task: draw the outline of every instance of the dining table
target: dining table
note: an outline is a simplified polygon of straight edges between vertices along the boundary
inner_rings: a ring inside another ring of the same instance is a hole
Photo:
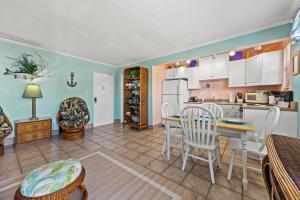
[[[233,138],[239,138],[241,141],[242,150],[241,155],[242,153],[242,161],[243,175],[242,179],[243,187],[244,190],[247,190],[248,183],[247,172],[247,133],[255,131],[255,129],[251,122],[245,119],[241,119],[235,118],[245,123],[230,123],[226,122],[228,118],[219,118],[216,122],[217,131],[220,135]],[[164,122],[167,141],[167,146],[169,147],[170,137],[170,133],[169,131],[171,126],[180,126],[181,124],[180,116],[170,116],[168,117],[164,117],[162,118],[162,122]],[[170,149],[171,148],[167,148],[167,159],[171,158],[170,157]]]

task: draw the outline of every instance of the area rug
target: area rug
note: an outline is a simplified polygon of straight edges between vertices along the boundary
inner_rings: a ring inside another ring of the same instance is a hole
[[[168,199],[178,200],[183,199],[193,199],[194,193],[175,183],[168,180],[161,176],[130,161],[120,156],[109,151],[103,151],[99,151],[80,159],[86,170],[86,177],[84,182],[87,187],[89,195],[89,200],[112,199],[119,199],[117,200],[126,199],[157,199],[161,200]],[[13,199],[14,191],[16,191],[20,184],[20,181],[0,190],[0,199]],[[81,193],[79,190],[70,195],[69,199],[81,199]]]

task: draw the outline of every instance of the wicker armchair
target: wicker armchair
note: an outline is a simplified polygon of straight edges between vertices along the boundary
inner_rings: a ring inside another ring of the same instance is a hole
[[[3,110],[0,105],[0,144],[1,142],[0,147],[0,155],[3,155],[4,153],[4,146],[3,142],[6,137],[12,132],[13,128],[9,120],[5,114],[4,114]]]
[[[90,119],[90,115],[86,102],[82,99],[78,97],[72,97],[63,101],[60,106],[59,109],[57,116],[57,122],[62,131],[64,140],[75,140],[84,137],[85,133],[84,126],[88,123]]]

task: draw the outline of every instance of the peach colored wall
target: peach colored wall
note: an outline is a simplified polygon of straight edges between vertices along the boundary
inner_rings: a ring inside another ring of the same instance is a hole
[[[166,65],[156,65],[152,67],[152,105],[153,103],[152,110],[152,124],[155,125],[161,123],[161,113],[162,95],[162,86],[164,78],[164,72],[167,67]]]
[[[201,82],[202,89],[196,90],[190,90],[190,96],[197,96],[199,99],[204,98],[210,98],[214,97],[216,99],[220,98],[223,99],[229,99],[229,93],[231,92],[233,93],[242,92],[243,94],[248,91],[259,90],[279,91],[281,91],[281,86],[265,86],[245,87],[229,88],[228,85],[228,79],[218,79],[220,80],[202,81]],[[205,84],[210,84],[210,88],[205,88]]]

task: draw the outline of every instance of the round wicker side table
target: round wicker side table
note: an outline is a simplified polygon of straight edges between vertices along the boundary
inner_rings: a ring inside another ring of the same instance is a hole
[[[83,166],[80,174],[72,183],[61,189],[57,191],[56,192],[41,196],[35,197],[31,197],[23,196],[20,190],[21,187],[19,187],[15,194],[14,199],[15,200],[63,200],[67,199],[68,195],[73,192],[78,188],[79,188],[82,190],[83,194],[83,200],[87,200],[88,198],[88,194],[86,186],[83,183],[85,176],[85,170]]]

